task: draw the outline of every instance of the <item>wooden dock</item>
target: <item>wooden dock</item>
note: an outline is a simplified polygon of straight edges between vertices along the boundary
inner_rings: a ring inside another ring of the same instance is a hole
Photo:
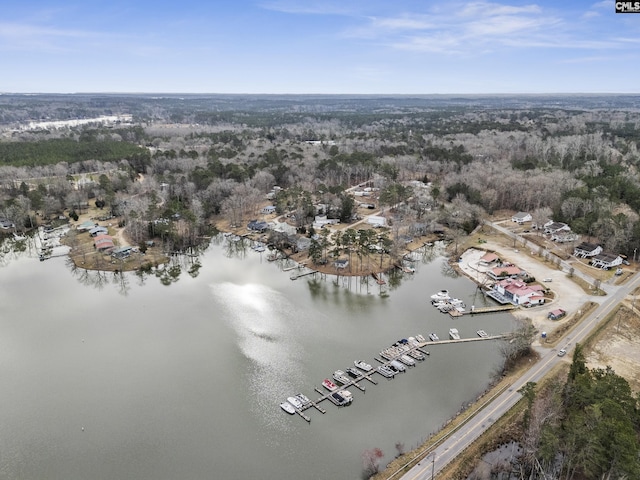
[[[487,313],[498,312],[509,311],[517,308],[517,306],[510,304],[504,305],[487,307],[483,307],[475,308],[464,313],[467,314],[476,314]]]
[[[353,386],[364,392],[366,388],[358,383],[364,380],[368,381],[375,385],[379,384],[375,379],[371,378],[374,374],[381,375],[375,368],[373,371],[364,372],[343,385],[339,385],[337,389],[333,391],[326,391],[317,386],[314,387],[314,391],[320,395],[315,401],[311,401],[303,405],[300,409],[296,408],[296,413],[309,423],[312,419],[303,412],[309,409],[314,408],[323,414],[327,412],[319,404],[328,399],[334,393],[338,393]],[[429,345],[471,342],[486,340],[493,340],[505,338],[509,336],[508,334],[502,334],[483,337],[474,337],[455,340],[443,340],[417,343],[409,346],[409,348],[390,358],[388,360],[374,357],[375,361],[386,366],[399,357],[415,350],[426,356],[430,355],[429,351],[423,349]],[[389,380],[395,377],[388,378],[383,377]]]

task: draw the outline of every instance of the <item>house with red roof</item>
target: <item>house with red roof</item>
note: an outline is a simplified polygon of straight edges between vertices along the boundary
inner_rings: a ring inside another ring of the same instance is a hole
[[[500,280],[508,278],[514,278],[521,275],[525,273],[521,268],[511,264],[505,264],[491,269],[486,272],[487,275],[494,280]]]
[[[529,306],[544,304],[544,296],[542,292],[543,287],[539,286],[530,286],[523,282],[518,280],[508,279],[504,279],[494,285],[495,291],[511,303],[515,305],[520,305]]]

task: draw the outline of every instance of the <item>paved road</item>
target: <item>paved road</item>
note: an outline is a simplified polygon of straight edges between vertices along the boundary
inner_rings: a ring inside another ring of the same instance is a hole
[[[517,391],[528,382],[537,382],[547,374],[559,361],[571,361],[573,346],[583,341],[602,319],[606,318],[625,297],[640,285],[640,275],[635,275],[626,285],[615,288],[596,310],[573,329],[560,344],[560,348],[567,348],[567,357],[558,357],[555,349],[547,351],[539,361],[505,391],[488,404],[474,417],[461,428],[450,436],[433,451],[401,478],[405,480],[427,480],[432,478],[432,474],[437,474],[451,461],[458,456],[474,441],[517,402],[522,397]]]

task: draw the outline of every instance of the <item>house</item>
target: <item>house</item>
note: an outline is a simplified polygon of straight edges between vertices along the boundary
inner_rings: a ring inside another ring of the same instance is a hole
[[[367,217],[367,223],[375,228],[384,227],[386,226],[386,218],[381,216],[372,215]]]
[[[296,234],[296,227],[285,222],[280,222],[276,223],[272,221],[269,225],[269,228],[274,231],[277,232],[292,236]]]
[[[317,215],[314,220],[313,224],[313,228],[317,230],[322,228],[328,225],[331,225],[340,223],[340,219],[329,219],[325,216],[327,215],[320,216],[322,215]]]
[[[608,253],[601,253],[594,256],[590,263],[592,266],[606,270],[621,265],[623,261],[622,256]]]
[[[603,250],[601,246],[594,244],[584,242],[574,248],[573,256],[580,258],[587,258],[593,257],[600,254]]]
[[[262,208],[261,213],[266,215],[267,214],[274,214],[276,211],[276,207],[272,205],[268,205],[270,206],[264,206],[266,207]]]
[[[522,223],[528,222],[532,220],[532,215],[528,213],[524,212],[519,212],[512,216],[512,221],[519,224],[524,224]]]
[[[499,261],[499,259],[498,255],[492,252],[486,252],[479,260],[479,265],[488,267],[489,266],[495,264]]]
[[[555,233],[550,235],[550,240],[559,243],[564,243],[573,242],[579,239],[579,235],[573,232],[561,230],[559,233]]]
[[[486,272],[487,275],[494,280],[502,280],[508,278],[513,278],[523,274],[524,273],[522,269],[514,265],[500,265],[502,266],[495,267],[491,269]]]
[[[337,259],[334,264],[337,269],[344,269],[349,265],[349,261],[346,259]]]
[[[548,313],[548,318],[552,320],[558,320],[564,317],[567,313],[565,310],[561,309],[556,309]]]
[[[102,235],[97,235],[94,239],[94,245],[97,251],[106,251],[114,248],[114,244],[113,240],[111,236],[104,234],[100,234]]]
[[[269,226],[267,222],[260,221],[256,220],[251,220],[247,225],[247,229],[254,232],[258,232],[262,233],[266,231],[267,230]]]
[[[92,221],[86,221],[76,226],[76,230],[81,232],[90,230],[91,229],[99,225]]]
[[[544,233],[549,235],[558,234],[562,232],[570,232],[571,228],[567,224],[560,222],[554,222],[552,220],[544,224]]]
[[[115,248],[111,253],[112,257],[116,258],[117,259],[124,259],[129,257],[133,252],[133,247],[129,246],[122,246],[124,247]]]
[[[96,226],[92,228],[89,231],[90,236],[95,237],[99,235],[106,234],[108,234],[108,228],[103,226]]]
[[[531,306],[536,305],[544,304],[544,296],[539,288],[530,287],[525,283],[521,281],[509,279],[504,279],[494,285],[494,290],[502,296],[509,302],[515,305]]]

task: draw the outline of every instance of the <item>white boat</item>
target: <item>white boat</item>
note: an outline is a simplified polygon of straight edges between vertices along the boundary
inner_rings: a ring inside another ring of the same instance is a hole
[[[450,299],[451,298],[449,294],[448,290],[441,290],[435,294],[431,295],[431,299],[433,300],[440,301],[446,301]]]
[[[425,343],[426,341],[424,337],[420,334],[419,334],[415,337],[417,341],[421,343]]]
[[[350,376],[354,378],[355,378],[359,377],[363,375],[362,372],[357,369],[353,367],[351,367],[346,369],[346,373]]]
[[[302,402],[296,397],[294,396],[290,396],[292,397],[288,397],[287,400],[291,405],[298,409],[301,409],[303,406]]]
[[[477,334],[479,337],[484,338],[488,337],[488,335],[486,331],[482,330],[478,330],[477,333]]]
[[[461,338],[457,329],[455,328],[451,328],[449,331],[449,337],[453,340],[460,340],[460,338]]]
[[[399,357],[399,360],[403,363],[408,366],[414,366],[415,364],[415,360],[405,354],[404,354]]]
[[[396,360],[394,360],[389,363],[389,367],[393,368],[394,369],[399,372],[404,372],[407,370],[406,369],[405,365],[400,362]]]
[[[370,372],[373,368],[371,365],[361,360],[356,360],[355,362],[354,360],[354,365],[361,370],[365,372]]]
[[[344,371],[340,370],[336,370],[333,375],[333,379],[338,382],[344,385],[345,385],[351,382],[351,380],[346,376]]]
[[[352,401],[352,397],[349,397],[345,396],[345,391],[343,390],[344,391],[336,392],[332,393],[328,398],[335,404],[338,406],[344,406],[350,404]]]
[[[294,396],[301,402],[303,406],[309,403],[310,403],[310,399],[303,394],[301,393],[297,394]]]
[[[436,333],[430,333],[429,336],[430,340],[436,342],[434,341],[439,341],[439,338]]]
[[[394,377],[395,373],[390,369],[386,366],[382,365],[377,367],[377,371],[383,376],[387,378],[391,378]]]
[[[288,402],[284,402],[280,404],[280,407],[287,413],[291,414],[295,414],[297,412],[296,411],[292,404]]]

